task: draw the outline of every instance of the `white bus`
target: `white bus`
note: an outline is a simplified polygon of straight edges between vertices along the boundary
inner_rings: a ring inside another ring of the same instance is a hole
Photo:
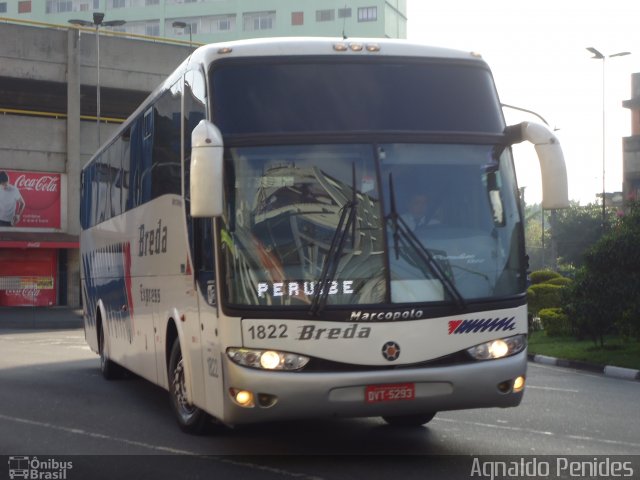
[[[317,38],[253,40],[203,46],[197,50],[142,104],[82,170],[81,247],[86,340],[100,356],[103,376],[114,378],[123,367],[167,389],[182,430],[198,432],[213,419],[225,425],[316,417],[382,417],[393,425],[421,425],[441,410],[518,406],[523,396],[527,357],[526,262],[522,216],[510,145],[525,140],[535,144],[540,159],[545,209],[567,206],[566,170],[558,142],[545,127],[527,123],[507,128],[489,68],[478,55],[389,40],[338,40]]]

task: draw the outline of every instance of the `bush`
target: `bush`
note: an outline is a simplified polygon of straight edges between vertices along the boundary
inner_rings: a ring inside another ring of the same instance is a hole
[[[549,270],[539,270],[531,273],[530,278],[532,285],[540,284],[543,283],[547,283],[550,279],[561,278],[561,275],[553,271]]]
[[[550,308],[556,308],[561,306],[561,293],[564,287],[545,283],[533,285],[528,289],[528,299],[529,311],[537,316],[540,310]]]
[[[571,327],[568,316],[563,312],[561,308],[547,308],[539,311],[539,315],[546,335],[552,337],[563,336],[567,336],[571,334]]]
[[[553,278],[544,283],[547,284],[559,286],[567,286],[571,284],[572,280],[568,278],[562,277],[556,277],[558,278]]]

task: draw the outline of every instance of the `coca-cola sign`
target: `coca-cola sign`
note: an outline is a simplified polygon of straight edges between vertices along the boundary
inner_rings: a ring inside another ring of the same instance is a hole
[[[0,168],[9,178],[9,184],[16,188],[25,204],[24,209],[14,224],[12,228],[60,228],[61,224],[61,174],[6,170]]]
[[[60,183],[60,175],[43,175],[38,178],[30,178],[25,174],[20,174],[15,181],[15,185],[18,189],[23,190],[47,192],[58,192]]]

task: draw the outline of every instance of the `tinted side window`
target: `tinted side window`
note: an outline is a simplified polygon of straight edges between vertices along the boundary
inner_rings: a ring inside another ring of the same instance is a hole
[[[154,106],[154,119],[151,181],[153,198],[166,194],[181,194],[181,188],[180,184],[181,174],[180,149],[181,117],[181,89],[178,83],[159,98]]]

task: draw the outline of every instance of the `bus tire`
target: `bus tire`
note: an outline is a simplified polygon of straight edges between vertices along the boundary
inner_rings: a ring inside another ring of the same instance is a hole
[[[180,346],[179,339],[175,338],[172,348],[170,356],[168,373],[169,377],[169,389],[171,404],[176,416],[178,424],[181,430],[187,433],[194,434],[200,434],[204,432],[209,420],[208,415],[201,409],[187,402],[186,397],[186,389],[183,359]]]
[[[384,421],[388,424],[393,426],[406,427],[415,427],[424,425],[431,421],[435,416],[437,412],[430,413],[411,415],[387,416],[382,417]]]
[[[104,378],[108,380],[115,380],[121,378],[123,371],[121,367],[111,360],[109,358],[105,346],[105,336],[104,325],[102,322],[98,334],[98,340],[100,360],[100,369]]]

